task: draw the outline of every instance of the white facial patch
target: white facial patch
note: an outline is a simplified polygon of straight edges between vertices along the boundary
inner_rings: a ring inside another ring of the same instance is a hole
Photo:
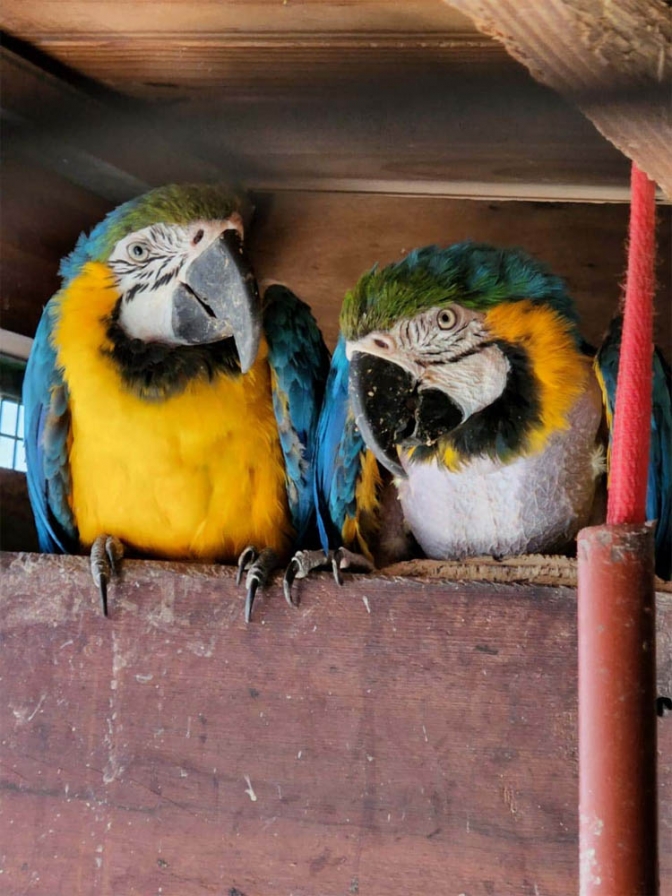
[[[350,359],[353,352],[363,352],[385,359],[402,367],[417,381],[420,389],[438,389],[446,393],[461,410],[465,418],[486,407],[499,397],[505,388],[510,367],[508,360],[499,347],[488,343],[490,337],[484,323],[484,314],[454,303],[441,308],[434,307],[411,318],[398,321],[389,331],[373,331],[360,339],[347,342],[346,355]]]
[[[510,367],[509,361],[497,345],[488,345],[478,351],[452,363],[426,368],[421,379],[420,389],[438,389],[446,393],[461,410],[465,419],[493,403],[504,392]]]
[[[173,297],[176,286],[181,282],[182,272],[227,229],[235,229],[243,236],[243,223],[239,214],[235,213],[226,220],[197,220],[185,225],[158,223],[129,234],[116,244],[109,258],[108,264],[113,272],[122,299],[119,314],[119,323],[128,336],[148,342],[178,343],[173,331]]]

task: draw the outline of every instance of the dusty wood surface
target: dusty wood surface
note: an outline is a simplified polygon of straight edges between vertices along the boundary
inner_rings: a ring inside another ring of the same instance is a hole
[[[570,589],[496,587],[358,578],[338,592],[326,576],[302,588],[302,608],[291,611],[275,586],[259,604],[253,625],[243,625],[243,596],[234,588],[230,569],[129,561],[122,584],[114,586],[112,619],[100,618],[83,559],[3,554],[0,614],[2,691],[3,891],[9,893],[126,894],[313,894],[515,893],[565,896],[577,889],[575,599]],[[663,893],[672,883],[672,718],[660,720],[660,808]],[[660,687],[672,685],[672,604],[669,596],[658,596]]]
[[[449,0],[451,6],[470,16],[480,30],[501,40],[512,55],[525,65],[538,80],[557,90],[579,106],[603,134],[633,160],[672,197],[672,118],[670,114],[670,99],[672,88],[672,17],[667,0],[620,0],[616,3],[607,3],[602,0],[538,0],[525,6],[525,15],[520,15],[520,4],[514,0]]]

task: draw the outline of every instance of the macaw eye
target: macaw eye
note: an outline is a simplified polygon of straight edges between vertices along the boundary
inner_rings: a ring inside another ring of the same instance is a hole
[[[446,330],[453,328],[457,320],[457,316],[453,310],[447,308],[440,311],[437,316],[437,324],[441,329]]]
[[[141,242],[134,242],[128,245],[127,252],[132,261],[143,261],[149,257],[149,249],[145,243]]]

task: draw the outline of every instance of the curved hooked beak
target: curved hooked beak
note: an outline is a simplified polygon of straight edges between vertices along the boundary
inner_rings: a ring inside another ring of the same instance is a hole
[[[227,229],[197,257],[189,265],[182,280],[174,292],[172,318],[175,337],[185,344],[207,344],[231,337],[235,340],[242,373],[246,373],[256,361],[262,330],[262,309],[257,286],[251,266],[244,252],[238,230]]]
[[[366,444],[380,463],[396,476],[404,477],[405,473],[399,461],[397,446],[405,438],[413,431],[415,420],[414,415],[417,403],[416,383],[410,374],[399,366],[367,353],[353,351],[349,364],[349,392],[356,423]]]
[[[432,444],[442,435],[459,425],[463,420],[462,412],[445,393],[437,389],[423,389],[418,381],[407,371],[395,363],[373,355],[355,350],[350,354],[349,391],[356,423],[366,444],[378,461],[394,475],[403,478],[406,474],[400,462],[398,448]]]

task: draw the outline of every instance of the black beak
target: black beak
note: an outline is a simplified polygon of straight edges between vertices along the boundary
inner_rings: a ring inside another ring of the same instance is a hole
[[[349,373],[349,392],[356,423],[367,446],[381,464],[397,476],[406,476],[400,464],[396,447],[412,433],[415,427],[415,412],[417,405],[416,383],[410,374],[397,365],[366,353],[354,352],[350,360]]]
[[[247,372],[256,360],[262,329],[262,309],[256,282],[251,266],[244,252],[239,233],[234,229],[227,229],[190,264],[183,281],[177,288],[173,308],[173,328],[176,336],[188,344],[210,343],[233,336],[243,372]]]
[[[367,446],[381,464],[396,476],[405,477],[405,473],[400,463],[397,447],[430,446],[442,435],[457,427],[463,420],[462,412],[446,394],[436,389],[420,389],[417,381],[406,371],[396,364],[366,353],[354,352],[350,361],[349,376],[349,392],[357,425]]]

